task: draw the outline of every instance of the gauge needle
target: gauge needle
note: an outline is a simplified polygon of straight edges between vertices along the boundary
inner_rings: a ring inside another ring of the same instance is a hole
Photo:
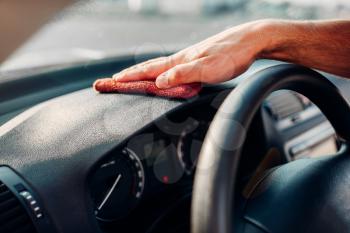
[[[112,186],[109,190],[107,194],[101,203],[98,207],[98,208],[96,209],[101,210],[105,204],[108,200],[110,196],[119,182],[122,177],[122,176],[123,175],[119,174],[114,182]]]

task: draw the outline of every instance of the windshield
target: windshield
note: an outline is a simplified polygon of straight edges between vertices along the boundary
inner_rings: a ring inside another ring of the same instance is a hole
[[[266,18],[300,19],[317,19],[344,18],[350,16],[350,0],[212,0],[94,0],[79,2],[67,8],[53,19],[34,35],[0,66],[0,74],[4,74],[21,69],[46,67],[60,65],[71,65],[77,62],[86,62],[87,63],[109,57],[124,56],[134,56],[136,63],[141,53],[156,52],[164,54],[178,50],[234,25],[257,19]]]

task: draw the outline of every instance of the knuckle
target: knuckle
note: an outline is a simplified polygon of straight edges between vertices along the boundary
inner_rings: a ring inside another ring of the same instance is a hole
[[[179,59],[176,55],[176,54],[172,55],[171,55],[167,57],[166,56],[164,60],[163,60],[167,67],[172,67],[176,66],[179,60]]]
[[[201,58],[206,57],[210,55],[210,53],[209,49],[206,48],[198,52],[197,57],[197,58]]]
[[[181,82],[182,78],[181,71],[179,68],[175,67],[175,68],[171,70],[169,77],[169,80],[171,84],[175,84],[179,82]]]
[[[151,64],[147,65],[146,65],[142,67],[141,66],[142,72],[146,73],[150,73],[152,69],[150,68],[152,68]]]
[[[202,57],[202,53],[203,52],[194,50],[189,52],[185,55],[186,56],[184,58],[185,62],[191,62]]]
[[[178,80],[181,76],[181,72],[179,68],[174,68],[171,73],[172,78],[176,80]]]

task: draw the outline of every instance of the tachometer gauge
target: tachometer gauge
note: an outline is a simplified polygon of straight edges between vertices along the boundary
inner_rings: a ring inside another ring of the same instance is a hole
[[[120,153],[101,164],[94,174],[91,183],[92,197],[95,204],[95,212],[97,219],[104,221],[112,221],[120,219],[124,217],[135,207],[143,192],[144,184],[144,171],[143,166],[140,160],[132,150],[125,148]]]
[[[208,123],[204,122],[196,123],[195,125],[190,125],[183,130],[179,138],[177,149],[177,154],[179,158],[181,164],[188,175],[192,174],[196,166],[198,158],[208,127]]]

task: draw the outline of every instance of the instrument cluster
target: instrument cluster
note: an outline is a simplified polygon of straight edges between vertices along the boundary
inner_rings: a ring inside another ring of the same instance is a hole
[[[157,192],[161,192],[171,186],[179,185],[183,180],[192,180],[197,160],[208,126],[208,122],[192,120],[184,125],[178,132],[173,134],[165,133],[158,129],[152,132],[146,132],[132,137],[118,149],[113,150],[100,161],[93,171],[89,181],[92,199],[94,204],[95,214],[96,218],[102,222],[117,222],[126,218],[138,205],[143,200]]]

